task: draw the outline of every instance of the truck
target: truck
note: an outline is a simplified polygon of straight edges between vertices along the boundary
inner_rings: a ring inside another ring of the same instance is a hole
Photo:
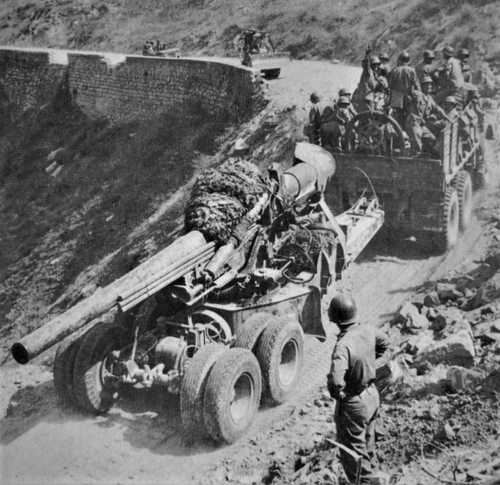
[[[486,170],[484,146],[485,140],[482,114],[477,108],[477,101],[474,97],[475,90],[470,90],[469,101],[456,119],[448,120],[438,138],[438,142],[433,149],[417,153],[411,149],[407,136],[402,127],[392,116],[380,111],[368,111],[357,114],[346,126],[344,149],[341,153],[335,153],[337,164],[337,196],[342,206],[347,204],[366,189],[368,179],[386,214],[386,227],[390,234],[401,236],[413,235],[419,237],[436,251],[443,252],[453,247],[459,239],[461,231],[465,230],[471,221],[473,192],[484,185]]]
[[[270,169],[266,176],[259,176],[254,199],[247,199],[247,211],[231,223],[231,230],[223,237],[216,237],[202,225],[188,227],[185,234],[126,274],[49,321],[14,344],[11,349],[14,360],[24,364],[54,345],[58,345],[53,365],[54,383],[61,401],[84,411],[97,414],[106,413],[126,387],[150,389],[159,386],[179,396],[181,421],[188,439],[210,437],[217,442],[232,443],[243,435],[254,419],[261,402],[279,404],[285,401],[297,387],[304,358],[304,333],[325,341],[327,331],[322,308],[326,297],[335,292],[337,283],[345,269],[359,255],[383,224],[384,216],[376,198],[362,196],[347,212],[334,216],[323,197],[335,172],[335,160],[329,152],[318,146],[302,142],[295,146],[293,165],[285,170]],[[194,220],[213,223],[215,202],[202,210],[196,209]],[[201,174],[200,180],[207,191],[221,189],[230,177],[227,171],[219,179],[217,189],[210,185],[210,176]],[[256,166],[246,174],[232,174],[245,185]],[[220,207],[229,205],[227,194],[214,194],[222,200]]]

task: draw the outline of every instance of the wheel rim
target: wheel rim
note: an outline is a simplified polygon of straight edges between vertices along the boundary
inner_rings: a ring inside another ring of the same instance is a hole
[[[252,409],[254,402],[254,385],[252,377],[247,373],[242,373],[235,382],[233,388],[233,393],[230,405],[230,412],[232,420],[236,423],[239,423],[246,420]]]
[[[453,246],[456,242],[458,237],[459,223],[459,217],[458,204],[454,202],[454,203],[450,204],[449,212],[448,227],[448,243],[449,247]]]
[[[286,342],[282,349],[278,369],[278,373],[280,381],[283,387],[289,386],[294,380],[297,374],[298,368],[298,346],[296,341],[292,339]]]
[[[200,323],[206,325],[207,329],[207,335],[211,342],[227,344],[231,341],[233,336],[231,330],[231,329],[225,319],[215,312],[210,310],[203,309],[199,311],[194,312],[192,316],[192,320],[194,324]]]

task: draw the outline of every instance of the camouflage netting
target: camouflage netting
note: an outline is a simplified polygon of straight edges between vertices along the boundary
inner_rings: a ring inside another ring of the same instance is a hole
[[[185,212],[185,231],[198,230],[203,233],[207,240],[223,243],[227,242],[234,228],[246,212],[253,207],[258,199],[266,189],[265,181],[258,168],[250,162],[240,160],[230,159],[223,163],[220,167],[207,169],[199,176],[194,185]]]
[[[279,251],[280,256],[294,259],[292,271],[297,273],[301,271],[315,271],[318,258],[321,250],[327,250],[329,246],[335,244],[335,236],[331,231],[317,230],[310,230],[301,228],[297,228],[297,230],[293,232]]]

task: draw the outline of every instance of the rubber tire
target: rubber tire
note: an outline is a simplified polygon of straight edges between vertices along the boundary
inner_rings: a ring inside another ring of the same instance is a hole
[[[180,414],[186,438],[190,440],[200,439],[207,436],[207,432],[204,425],[203,414],[203,399],[206,380],[209,373],[219,356],[227,350],[227,347],[221,344],[207,344],[199,349],[192,358],[187,361],[184,372],[180,389]]]
[[[240,348],[244,348],[253,351],[259,338],[270,321],[273,318],[271,314],[264,312],[259,312],[252,315],[246,320],[243,323],[236,334],[233,347]]]
[[[441,217],[442,221],[441,223],[442,231],[438,234],[436,236],[434,240],[438,250],[441,252],[445,252],[455,246],[458,240],[459,234],[459,204],[457,192],[453,187],[449,187],[446,191],[443,203]]]
[[[53,379],[56,392],[60,404],[65,407],[76,406],[76,401],[73,388],[73,370],[77,352],[81,343],[81,337],[71,341],[61,343],[57,348],[53,364]]]
[[[468,226],[472,217],[472,203],[473,205],[472,197],[473,193],[472,180],[469,172],[462,170],[458,172],[456,182],[456,187],[459,205],[459,227],[463,232]]]
[[[81,344],[76,355],[73,373],[73,385],[74,393],[77,404],[82,410],[95,414],[101,414],[107,412],[112,406],[115,400],[113,390],[104,388],[100,378],[100,374],[103,358],[113,350],[117,350],[124,346],[124,329],[117,324],[112,323],[98,323],[83,335]]]
[[[262,391],[262,377],[260,367],[256,357],[251,351],[241,348],[231,348],[219,356],[207,379],[204,397],[204,422],[207,430],[212,438],[217,442],[232,443],[239,439],[250,427],[258,410]],[[234,393],[234,385],[243,375],[247,378],[253,389],[253,393],[245,416],[239,422],[235,422],[231,414],[230,406]]]
[[[270,322],[259,339],[256,351],[256,355],[262,370],[263,384],[263,396],[266,402],[270,404],[280,404],[284,402],[294,390],[299,380],[304,357],[304,337],[302,329],[298,322],[293,320],[289,321],[282,318],[277,318]],[[295,346],[297,363],[295,375],[291,381],[285,384],[280,381],[279,368],[283,349],[285,345],[293,342]]]

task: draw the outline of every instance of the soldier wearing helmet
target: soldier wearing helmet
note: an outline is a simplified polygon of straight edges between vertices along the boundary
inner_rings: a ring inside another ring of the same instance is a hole
[[[460,62],[463,76],[464,80],[464,82],[469,83],[471,82],[471,68],[469,62],[469,54],[470,56],[468,49],[464,48],[463,48],[458,51],[458,56],[457,56]]]
[[[316,144],[320,145],[321,116],[320,107],[319,105],[320,99],[317,93],[313,92],[310,96],[310,104],[311,102],[309,113],[309,130],[308,134],[310,142]]]
[[[414,68],[409,65],[410,57],[407,51],[403,51],[398,58],[398,64],[389,74],[390,105],[394,117],[402,126],[406,117],[408,99],[414,90],[420,90],[420,84]]]
[[[361,458],[361,483],[370,483],[374,476],[375,436],[375,423],[380,403],[380,399],[375,383],[376,358],[381,357],[388,347],[388,342],[383,334],[370,325],[362,325],[358,322],[356,303],[351,297],[339,294],[331,300],[328,311],[329,319],[339,327],[340,332],[333,352],[331,369],[327,377],[327,385],[331,396],[337,400],[335,416],[338,441],[358,454]],[[353,483],[357,477],[357,463],[351,455],[341,450],[341,462],[348,478]]]
[[[432,79],[429,75],[422,78],[422,92],[418,91],[413,91],[409,105],[409,111],[405,125],[405,129],[409,135],[412,148],[415,152],[421,152],[423,151],[434,154],[434,146],[436,141],[436,137],[445,125],[447,117],[444,111],[437,105],[432,96]]]
[[[423,54],[422,60],[415,68],[420,84],[425,76],[430,76],[432,79],[435,76],[436,68],[434,64],[435,56],[434,52],[431,50],[425,50]]]
[[[437,99],[438,103],[442,104],[447,96],[455,96],[457,99],[457,104],[461,98],[461,94],[464,84],[464,79],[460,62],[454,55],[454,50],[449,46],[445,46],[443,50],[443,57],[444,63],[440,71],[439,83],[438,84],[439,87],[437,95]]]
[[[362,66],[363,68],[360,80],[356,89],[353,94],[352,100],[354,107],[357,111],[365,111],[367,108],[365,101],[366,95],[374,92],[379,86],[378,72],[380,64],[380,59],[376,56],[371,55],[371,49],[369,48],[365,51],[365,56],[362,62]]]

